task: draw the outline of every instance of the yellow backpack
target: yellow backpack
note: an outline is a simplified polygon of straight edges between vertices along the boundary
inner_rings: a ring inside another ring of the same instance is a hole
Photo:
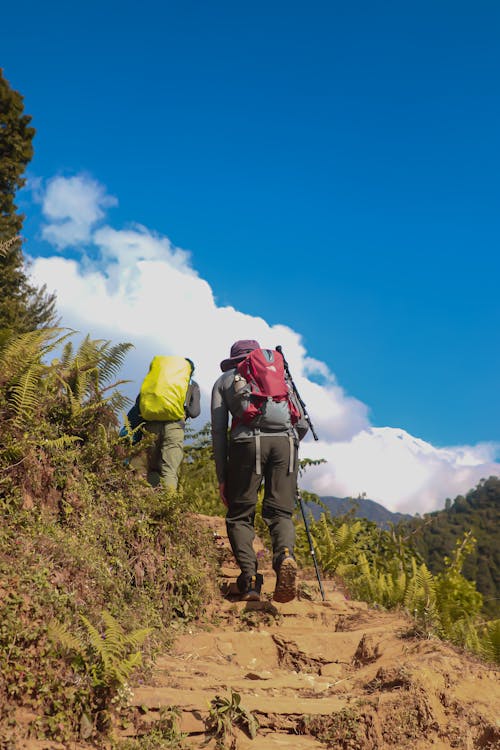
[[[143,381],[140,391],[140,410],[142,418],[147,421],[177,421],[185,418],[185,404],[187,392],[193,368],[192,363],[183,357],[173,355],[169,356],[158,355],[153,358],[149,371]]]

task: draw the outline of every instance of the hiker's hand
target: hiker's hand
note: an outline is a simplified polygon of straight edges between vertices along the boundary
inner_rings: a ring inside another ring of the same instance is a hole
[[[225,482],[223,482],[219,484],[219,491],[222,502],[227,509],[228,507],[228,502],[225,493]]]

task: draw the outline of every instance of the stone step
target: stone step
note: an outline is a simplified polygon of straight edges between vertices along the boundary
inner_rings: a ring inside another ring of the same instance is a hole
[[[240,750],[289,750],[292,746],[294,750],[319,750],[325,746],[310,735],[298,735],[295,730],[296,722],[287,722],[285,717],[278,718],[278,722],[283,724],[282,728],[277,728],[275,718],[270,723],[264,716],[259,716],[259,727],[257,735],[253,740],[237,727],[233,727],[234,735],[237,741],[236,747]],[[208,710],[202,714],[198,711],[182,710],[178,725],[179,731],[188,735],[187,742],[189,748],[205,748],[205,750],[218,750],[216,739],[209,736],[206,732],[205,720],[208,714]],[[122,738],[131,737],[139,737],[146,732],[154,729],[155,723],[160,720],[160,714],[158,710],[153,709],[142,715],[142,730],[137,736],[131,728],[123,730],[119,733]],[[63,745],[50,745],[46,744],[39,750],[50,750],[63,749]]]
[[[159,679],[162,673],[168,674],[173,670],[184,672],[216,673],[217,665],[226,669],[230,667],[233,674],[245,670],[258,671],[284,668],[294,671],[314,672],[319,673],[324,665],[331,664],[351,665],[358,650],[363,644],[366,651],[374,654],[383,647],[385,630],[382,625],[368,633],[364,630],[342,631],[318,630],[306,631],[302,624],[293,632],[267,629],[243,631],[227,629],[223,631],[203,631],[179,636],[171,653],[157,659],[155,673]]]
[[[269,695],[263,694],[252,694],[246,693],[241,695],[241,704],[244,709],[257,713],[265,717],[283,716],[294,717],[301,717],[305,715],[328,715],[341,710],[346,704],[346,697],[338,695],[333,695],[326,697],[305,697],[297,695],[279,695],[279,701],[271,701]],[[195,689],[190,690],[167,687],[159,687],[146,686],[135,688],[129,700],[129,706],[138,706],[149,709],[158,710],[163,707],[169,707],[176,706],[184,712],[189,712],[204,718],[208,713],[210,701],[217,695],[226,695],[226,691],[214,692],[213,696],[208,691]],[[261,724],[266,727],[272,720],[258,717]]]

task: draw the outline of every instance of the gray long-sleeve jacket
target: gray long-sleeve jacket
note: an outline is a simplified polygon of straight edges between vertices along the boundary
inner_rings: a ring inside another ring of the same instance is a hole
[[[221,483],[225,481],[226,467],[228,448],[228,435],[229,417],[235,414],[239,405],[239,400],[235,393],[234,386],[234,377],[237,369],[231,369],[220,376],[215,383],[212,390],[211,409],[212,439],[213,450],[218,482]],[[231,439],[236,441],[250,438],[255,435],[255,430],[250,426],[241,423],[231,429]],[[296,438],[301,440],[309,429],[302,410],[294,395],[292,397],[301,415],[300,421],[293,428]],[[282,433],[274,431],[274,435],[288,435],[287,430]]]

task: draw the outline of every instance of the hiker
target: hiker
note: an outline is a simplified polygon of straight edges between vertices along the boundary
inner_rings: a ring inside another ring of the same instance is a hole
[[[297,565],[293,555],[295,538],[295,530],[292,518],[296,498],[298,465],[298,446],[308,429],[301,406],[285,376],[282,355],[275,350],[263,350],[256,340],[239,340],[232,345],[229,358],[220,363],[222,373],[212,388],[211,415],[213,450],[221,500],[227,508],[226,525],[229,541],[241,572],[237,580],[237,587],[242,600],[259,600],[264,577],[257,572],[257,559],[253,546],[255,536],[254,523],[258,491],[263,479],[264,491],[262,515],[270,531],[273,553],[273,568],[277,576],[273,599],[279,602],[291,601],[295,597]],[[262,378],[267,379],[267,394],[263,397],[266,388]],[[231,428],[228,436],[229,415],[231,415]]]
[[[132,429],[141,421],[145,423],[143,429],[157,436],[155,443],[146,454],[131,460],[132,468],[145,469],[148,482],[153,486],[157,486],[161,483],[167,488],[177,490],[180,467],[183,459],[184,433],[186,419],[197,417],[200,413],[200,390],[198,385],[192,378],[194,364],[190,359],[177,356],[157,356],[151,361],[149,371],[144,379],[135,403],[129,413],[129,419]]]

